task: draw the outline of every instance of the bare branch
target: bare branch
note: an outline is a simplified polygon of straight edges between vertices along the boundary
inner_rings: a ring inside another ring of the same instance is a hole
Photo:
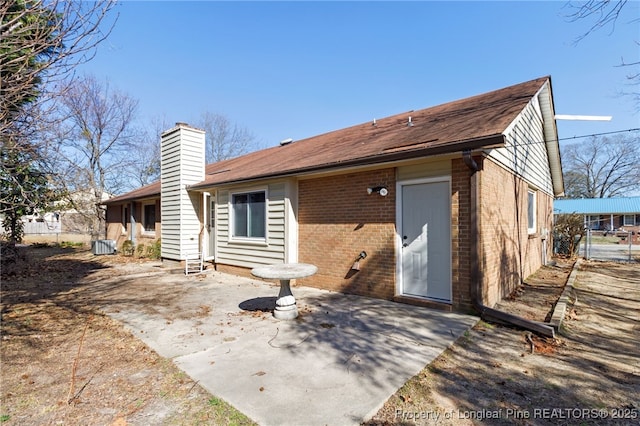
[[[209,112],[205,112],[201,116],[196,126],[206,131],[206,163],[215,162],[239,156],[248,152],[256,148],[255,137],[249,130],[231,122],[226,116]]]
[[[592,33],[600,29],[610,25],[611,29],[609,35],[615,31],[615,25],[622,10],[627,2],[627,0],[619,0],[615,1],[605,0],[591,0],[577,3],[571,2],[567,3],[567,8],[574,10],[566,15],[570,22],[575,22],[581,20],[593,20],[591,27],[584,33],[576,38],[574,41],[575,45]]]
[[[127,175],[125,171],[133,142],[137,137],[137,130],[134,126],[134,122],[138,101],[104,83],[99,82],[92,76],[81,76],[72,83],[58,106],[59,124],[47,134],[56,146],[50,156],[50,161],[61,177],[59,183],[70,196],[67,201],[84,217],[92,230],[97,233],[104,229],[104,210],[99,207],[105,195],[119,192],[126,184]]]
[[[10,124],[15,121],[28,119],[23,108],[26,104],[48,102],[59,94],[60,83],[71,76],[75,67],[92,59],[96,52],[96,46],[109,35],[115,23],[115,19],[109,23],[107,19],[116,2],[108,0],[93,2],[79,2],[59,0],[13,1],[0,3],[0,66],[2,83],[0,87],[0,131],[4,132],[10,130]]]

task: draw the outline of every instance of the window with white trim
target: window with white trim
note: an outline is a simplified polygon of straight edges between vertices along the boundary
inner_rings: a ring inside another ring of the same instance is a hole
[[[149,232],[147,233],[155,232],[156,216],[156,207],[155,203],[153,204],[149,204],[143,205],[143,228],[144,232]]]
[[[623,217],[623,226],[634,226],[636,223],[634,214],[625,214]]]
[[[256,192],[236,193],[232,194],[231,198],[232,210],[232,234],[233,238],[266,239],[266,191],[254,191]]]
[[[536,233],[536,191],[529,188],[527,198],[527,207],[528,229],[528,233],[532,234]]]
[[[587,227],[592,230],[596,230],[600,229],[601,217],[598,215],[588,215],[587,218]]]

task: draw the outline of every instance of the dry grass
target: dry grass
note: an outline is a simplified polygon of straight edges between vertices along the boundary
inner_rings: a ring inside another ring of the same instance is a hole
[[[28,248],[21,253],[17,262],[2,268],[1,308],[2,320],[0,356],[2,360],[0,421],[8,425],[77,424],[134,425],[163,424],[171,425],[206,424],[252,424],[250,420],[226,403],[212,396],[178,369],[172,362],[161,357],[124,329],[122,325],[102,314],[82,291],[102,277],[121,273],[113,265],[134,264],[141,261],[113,256],[96,257],[85,251],[54,247]],[[206,316],[208,310],[200,308],[199,315]]]

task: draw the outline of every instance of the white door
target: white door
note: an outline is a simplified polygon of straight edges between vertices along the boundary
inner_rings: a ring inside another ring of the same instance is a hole
[[[443,301],[451,301],[451,281],[450,190],[448,181],[439,181],[426,183],[406,184],[401,185],[401,214],[400,235],[402,240],[401,257],[401,287],[403,295],[423,297]]]
[[[207,222],[208,234],[209,239],[208,244],[207,259],[209,260],[214,259],[215,255],[215,243],[216,239],[215,224],[215,196],[211,195],[209,199],[209,205]]]

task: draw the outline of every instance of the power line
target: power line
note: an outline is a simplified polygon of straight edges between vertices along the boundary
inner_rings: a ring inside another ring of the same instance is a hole
[[[577,136],[562,138],[557,139],[557,141],[582,138],[589,137],[601,136],[613,134],[623,133],[627,132],[640,131],[640,128],[633,128],[629,129],[614,131],[598,133],[590,134],[589,135]]]
[[[518,143],[515,143],[511,145],[507,145],[504,147],[515,146],[515,147],[522,146],[540,144],[550,142],[557,142],[565,140],[577,139],[615,134],[630,132],[640,131],[640,128],[632,128],[628,129],[606,132],[589,134],[580,136],[567,137],[563,138],[547,140],[539,141],[534,141]]]

